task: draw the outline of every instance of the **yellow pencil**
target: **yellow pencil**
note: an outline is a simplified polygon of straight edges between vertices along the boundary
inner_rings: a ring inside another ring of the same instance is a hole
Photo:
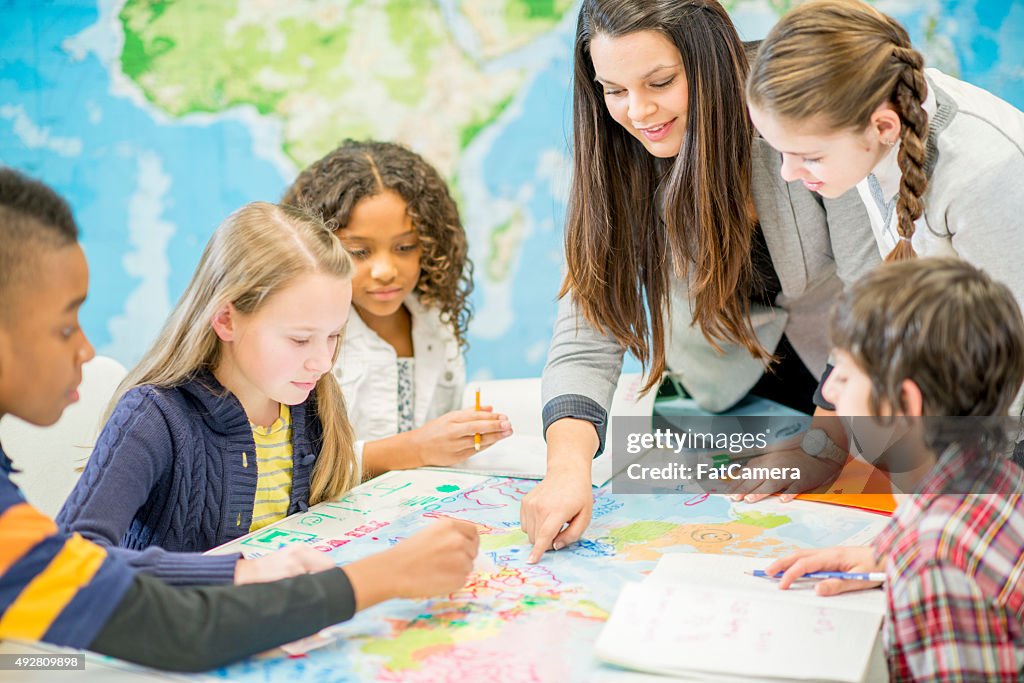
[[[480,388],[475,390],[475,409],[478,413],[481,409]],[[475,433],[474,438],[474,445],[475,451],[479,452],[481,445],[481,437],[480,433]]]

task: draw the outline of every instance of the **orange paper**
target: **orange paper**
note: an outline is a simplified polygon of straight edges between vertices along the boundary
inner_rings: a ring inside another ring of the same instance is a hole
[[[824,492],[800,494],[797,499],[843,506],[889,515],[896,509],[897,502],[891,491],[889,480],[885,473],[861,460],[850,458],[840,475]]]

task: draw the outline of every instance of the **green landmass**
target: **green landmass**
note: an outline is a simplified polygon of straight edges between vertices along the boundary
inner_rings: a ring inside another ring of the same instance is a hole
[[[739,515],[735,520],[736,523],[768,529],[776,528],[785,524],[791,523],[792,519],[789,517],[772,513],[767,513],[756,511],[747,511]]]
[[[628,545],[648,542],[666,535],[679,525],[669,522],[647,521],[638,521],[616,529],[608,534],[613,546],[618,550]]]
[[[510,104],[515,96],[511,94],[497,103],[490,112],[481,117],[475,119],[461,129],[460,134],[460,149],[465,149],[479,133],[492,124]]]

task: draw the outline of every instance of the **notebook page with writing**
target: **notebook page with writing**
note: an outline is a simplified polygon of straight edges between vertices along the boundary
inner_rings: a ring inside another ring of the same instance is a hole
[[[799,600],[787,600],[787,595],[756,595],[708,586],[648,582],[626,584],[594,648],[595,657],[606,662],[643,671],[711,677],[837,681],[853,683],[863,678],[882,616],[865,610],[837,607],[823,599],[818,605]]]

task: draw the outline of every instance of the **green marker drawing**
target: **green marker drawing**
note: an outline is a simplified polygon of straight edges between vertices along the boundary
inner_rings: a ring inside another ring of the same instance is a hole
[[[459,490],[459,486],[451,484],[447,484],[436,487],[437,492],[448,493],[453,492]]]

